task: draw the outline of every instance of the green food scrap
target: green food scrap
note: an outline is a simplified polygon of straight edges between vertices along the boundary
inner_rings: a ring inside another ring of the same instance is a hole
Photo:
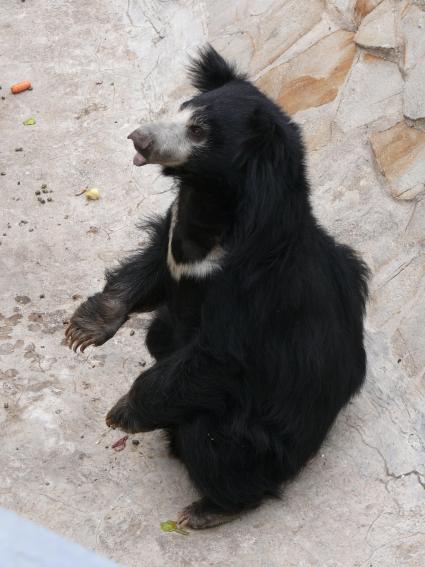
[[[174,532],[178,533],[182,535],[189,535],[188,531],[178,527],[175,521],[168,520],[160,523],[161,530],[165,532]]]
[[[36,120],[32,117],[31,117],[27,119],[22,123],[25,125],[34,125],[36,124]]]

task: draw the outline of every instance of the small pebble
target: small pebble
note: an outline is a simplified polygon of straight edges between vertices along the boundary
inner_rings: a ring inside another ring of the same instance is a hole
[[[140,441],[137,439],[133,439],[132,442],[132,444],[136,446],[139,445]]]
[[[50,197],[48,197],[47,200],[48,202],[52,202],[52,198]]]
[[[35,193],[35,195],[40,195],[41,194],[40,190],[36,190]]]
[[[0,97],[3,99],[1,100],[5,100],[5,96]]]
[[[144,367],[146,366],[146,361],[140,361],[139,364],[139,366]]]
[[[2,176],[5,176],[7,174],[4,172],[0,172],[1,177]]]
[[[38,196],[38,200],[41,204],[45,204],[46,202],[43,198],[39,197]]]
[[[45,294],[40,294],[39,297],[40,298],[42,299],[45,298]]]
[[[133,336],[135,333],[135,331],[133,330],[130,331],[130,336]]]
[[[17,147],[16,149],[15,147],[15,152],[22,152],[23,150],[23,148],[21,147]]]
[[[17,185],[20,185],[21,184],[19,180],[17,183]]]
[[[5,402],[4,405],[4,409],[8,409],[9,407],[9,406],[8,402]]]

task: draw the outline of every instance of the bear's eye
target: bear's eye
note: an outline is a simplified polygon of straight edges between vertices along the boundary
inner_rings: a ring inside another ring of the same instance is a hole
[[[199,140],[203,138],[205,133],[203,128],[201,126],[197,125],[190,125],[188,128],[190,134],[192,138],[196,139],[194,140]]]

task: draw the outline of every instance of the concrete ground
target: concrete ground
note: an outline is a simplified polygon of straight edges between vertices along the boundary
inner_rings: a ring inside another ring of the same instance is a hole
[[[422,95],[425,54],[425,3],[421,0],[242,0],[235,2],[220,0],[91,0],[5,0],[0,5],[1,68],[0,139],[0,415],[1,439],[0,504],[127,566],[201,566],[421,567],[425,564],[425,330],[425,206],[423,198],[425,175],[425,99]],[[367,327],[368,381],[361,394],[341,414],[322,449],[297,480],[285,487],[282,497],[224,527],[185,536],[160,531],[160,522],[172,518],[196,496],[182,467],[168,457],[160,432],[132,437],[120,453],[110,447],[121,434],[106,429],[103,416],[149,361],[143,343],[146,318],[133,317],[109,344],[74,355],[63,344],[64,324],[82,298],[102,288],[104,270],[145,240],[134,224],[144,214],[164,210],[170,201],[169,184],[154,167],[135,170],[127,135],[140,120],[159,116],[191,93],[183,72],[187,56],[208,39],[243,68],[302,123],[309,151],[309,164],[316,214],[334,235],[360,250],[373,271]],[[32,81],[34,90],[12,96],[8,86],[25,78]],[[98,187],[102,198],[89,202],[78,193],[86,187]],[[22,123],[31,116],[37,121],[30,127]]]

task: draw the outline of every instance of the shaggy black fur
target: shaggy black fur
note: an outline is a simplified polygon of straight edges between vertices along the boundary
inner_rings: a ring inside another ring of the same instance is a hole
[[[194,528],[217,524],[221,515],[234,514],[256,505],[267,495],[276,495],[282,482],[293,477],[318,450],[339,411],[359,389],[365,377],[366,358],[363,343],[363,320],[367,290],[367,269],[350,247],[337,243],[315,220],[309,202],[309,188],[304,165],[304,148],[298,127],[273,103],[208,46],[191,66],[192,82],[202,92],[184,104],[198,108],[208,129],[207,149],[195,153],[183,167],[163,169],[165,174],[176,178],[179,195],[178,219],[172,248],[181,261],[189,262],[203,257],[217,242],[225,249],[222,269],[203,279],[185,277],[175,282],[166,264],[170,215],[150,221],[151,244],[108,274],[105,290],[89,299],[76,311],[67,334],[75,345],[100,344],[110,336],[102,337],[102,319],[110,331],[112,317],[120,325],[130,312],[157,309],[147,337],[147,346],[158,362],[138,377],[131,389],[108,414],[108,424],[130,431],[144,431],[162,428],[168,432],[173,452],[181,458],[204,499],[182,514]],[[94,322],[98,334],[86,330]]]

